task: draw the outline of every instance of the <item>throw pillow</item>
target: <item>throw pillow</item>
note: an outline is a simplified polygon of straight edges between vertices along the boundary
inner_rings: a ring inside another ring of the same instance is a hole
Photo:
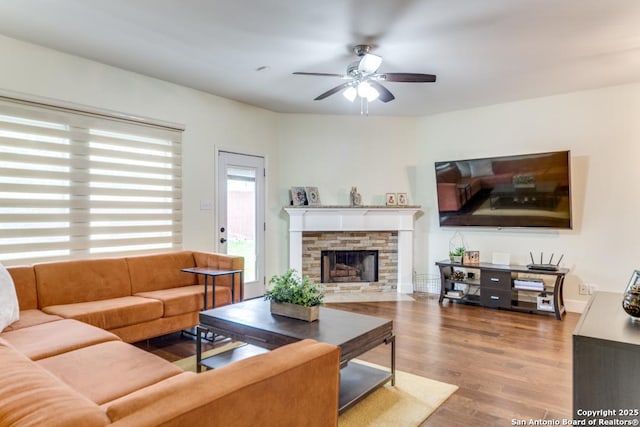
[[[0,332],[8,326],[19,319],[19,306],[13,280],[7,269],[0,263]]]
[[[471,176],[470,165],[468,162],[456,162],[456,165],[459,171],[460,171],[461,177],[466,177],[464,178]]]
[[[471,177],[477,177],[484,176],[493,175],[492,162],[488,159],[484,160],[475,160],[470,162]]]

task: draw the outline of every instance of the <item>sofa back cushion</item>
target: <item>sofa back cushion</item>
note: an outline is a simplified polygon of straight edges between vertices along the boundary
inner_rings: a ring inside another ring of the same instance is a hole
[[[34,268],[36,277],[38,296],[38,302],[40,307],[102,300],[127,296],[131,296],[131,286],[126,262],[123,257],[113,259],[103,259],[70,261],[36,264]]]
[[[18,299],[20,310],[29,310],[38,308],[37,292],[36,287],[35,273],[32,266],[17,266],[13,267],[6,267],[13,279]]]
[[[195,262],[191,251],[182,251],[163,254],[147,255],[131,257],[125,258],[128,266],[132,290],[133,294],[145,292],[197,284],[195,274],[182,272],[181,269],[195,267]]]
[[[75,426],[79,427],[90,426],[103,426],[110,423],[106,413],[97,405],[73,390],[51,374],[17,351],[5,341],[0,338],[0,397],[0,418],[2,425],[12,426],[17,425],[27,427],[46,426],[50,427]]]

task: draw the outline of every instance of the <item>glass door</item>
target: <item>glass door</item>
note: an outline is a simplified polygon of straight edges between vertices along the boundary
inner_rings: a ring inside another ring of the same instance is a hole
[[[264,196],[265,182],[264,157],[218,151],[218,216],[218,246],[220,251],[225,253],[244,257],[245,298],[253,298],[264,294],[264,249],[265,213]]]

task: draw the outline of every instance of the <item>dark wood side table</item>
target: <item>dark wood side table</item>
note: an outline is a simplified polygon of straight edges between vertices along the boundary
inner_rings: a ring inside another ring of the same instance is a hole
[[[241,295],[239,300],[243,300],[243,270],[231,270],[217,269],[206,267],[194,267],[192,268],[187,268],[181,269],[181,271],[204,276],[204,298],[203,309],[207,311],[208,278],[211,278],[212,284],[212,308],[215,307],[215,294],[216,278],[221,276],[232,275],[232,280],[231,290],[232,294],[232,304],[235,303],[235,292],[234,279],[236,274],[239,274],[241,287],[240,288]]]

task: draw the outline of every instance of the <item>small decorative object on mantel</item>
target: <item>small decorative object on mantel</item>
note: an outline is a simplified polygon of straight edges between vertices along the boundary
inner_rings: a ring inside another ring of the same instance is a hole
[[[357,188],[355,186],[351,188],[350,195],[350,204],[352,207],[356,207],[361,206],[362,202],[360,193],[358,193]]]
[[[319,206],[320,204],[320,199],[319,192],[317,187],[305,187],[306,198],[309,206]]]
[[[307,205],[307,201],[306,194],[304,187],[291,187],[290,191],[291,201],[291,205],[296,206],[302,206]]]
[[[271,278],[269,282],[272,287],[265,292],[265,300],[271,301],[270,308],[272,314],[280,315],[310,322],[317,320],[319,317],[319,306],[323,303],[324,294],[323,290],[317,285],[310,283],[308,275],[301,279],[295,270],[289,269],[286,273],[280,276],[276,275]]]
[[[398,206],[407,206],[408,204],[408,202],[407,193],[398,193],[397,196],[397,202]]]
[[[479,265],[480,261],[480,255],[479,251],[464,251],[463,256],[463,264],[470,265]]]
[[[386,193],[386,205],[389,206],[396,206],[397,204],[397,197],[396,193]]]
[[[622,304],[624,310],[632,319],[634,321],[640,322],[640,270],[635,270],[633,273],[624,293]]]

